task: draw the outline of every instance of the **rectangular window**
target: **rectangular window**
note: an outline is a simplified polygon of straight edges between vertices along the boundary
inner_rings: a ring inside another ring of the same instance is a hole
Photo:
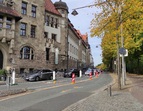
[[[44,32],[44,38],[48,38],[48,32]]]
[[[55,28],[58,28],[58,19],[56,17],[55,22]]]
[[[49,26],[50,20],[50,16],[47,15],[45,19],[45,22],[47,26]]]
[[[49,60],[49,54],[50,48],[46,48],[46,60]]]
[[[36,6],[32,5],[32,11],[31,9],[32,17],[36,18]]]
[[[7,18],[7,22],[6,20],[7,23],[12,23],[12,18]]]
[[[31,37],[34,38],[35,38],[36,34],[36,27],[37,26],[31,25]]]
[[[55,42],[56,41],[56,37],[57,35],[56,34],[52,34],[52,38]]]
[[[0,15],[0,21],[3,21],[3,16]]]
[[[9,29],[11,29],[11,24],[6,24],[6,28]]]
[[[3,26],[3,23],[0,23],[0,28],[4,27]]]
[[[24,68],[20,68],[20,74],[24,73]]]
[[[20,28],[20,35],[22,36],[26,36],[26,23],[21,23]]]
[[[8,16],[6,22],[6,27],[7,29],[11,29],[12,22],[12,18],[8,18]]]
[[[26,2],[22,2],[21,13],[22,14],[26,15],[27,13],[27,3]]]
[[[54,27],[54,19],[55,18],[51,17],[51,27]]]

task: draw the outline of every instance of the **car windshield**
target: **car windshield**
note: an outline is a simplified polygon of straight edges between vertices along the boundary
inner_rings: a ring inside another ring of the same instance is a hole
[[[67,72],[71,72],[75,69],[68,69],[70,70],[66,71]]]
[[[36,73],[40,71],[40,70],[35,69],[35,70],[32,71],[32,73]]]
[[[90,69],[87,70],[88,72],[92,70]]]

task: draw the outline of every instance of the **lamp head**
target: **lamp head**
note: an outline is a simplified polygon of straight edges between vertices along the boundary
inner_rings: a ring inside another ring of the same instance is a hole
[[[79,14],[78,13],[76,10],[73,10],[71,14],[75,16]]]

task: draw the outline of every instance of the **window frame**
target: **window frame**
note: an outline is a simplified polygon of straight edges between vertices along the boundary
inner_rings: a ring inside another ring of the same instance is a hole
[[[0,28],[3,28],[3,24],[4,23],[0,22]]]
[[[3,17],[4,18],[1,14],[0,16],[0,21],[3,21]]]
[[[48,32],[44,32],[44,38],[48,38]]]
[[[31,9],[31,13],[32,17],[36,18],[36,12],[37,6],[33,5],[32,5]]]
[[[21,22],[20,26],[20,36],[26,36],[26,30],[27,24],[23,22]],[[24,25],[24,28],[21,26],[22,25]]]
[[[51,39],[55,41],[57,40],[57,34],[52,33],[51,35]]]
[[[58,18],[55,18],[55,28],[58,28],[59,21]]]
[[[49,61],[50,59],[50,48],[46,48],[46,61]]]
[[[50,24],[50,16],[48,15],[47,14],[45,20],[46,26],[49,26]]]
[[[54,27],[54,17],[51,17],[51,27]]]
[[[33,60],[34,58],[34,52],[33,48],[32,48],[28,46],[25,46],[21,48],[20,53],[20,59],[29,60]]]
[[[7,16],[6,23],[6,29],[11,29],[12,25],[12,18],[8,17]]]
[[[21,10],[21,14],[26,15],[27,15],[27,2],[22,1]]]
[[[32,38],[35,38],[36,36],[36,26],[35,25],[31,25],[31,33],[30,34]]]

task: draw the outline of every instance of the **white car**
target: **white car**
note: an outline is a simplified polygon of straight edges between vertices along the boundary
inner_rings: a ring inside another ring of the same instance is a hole
[[[87,71],[85,71],[85,76],[89,76],[90,74],[91,72],[92,74],[92,69],[87,69]]]

